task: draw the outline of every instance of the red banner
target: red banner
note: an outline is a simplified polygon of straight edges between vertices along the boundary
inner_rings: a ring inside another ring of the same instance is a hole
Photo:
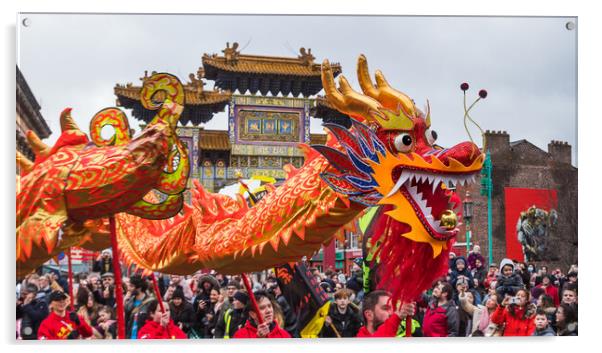
[[[506,257],[521,262],[525,261],[523,247],[518,239],[517,230],[517,224],[521,216],[521,212],[528,212],[529,208],[533,206],[548,212],[553,209],[557,209],[557,194],[556,190],[548,189],[537,189],[517,188],[505,187],[505,214],[506,236]]]
[[[77,263],[78,264],[82,262],[93,260],[96,258],[96,253],[93,251],[77,247],[72,247],[71,250],[72,259],[73,263]]]
[[[325,271],[329,269],[335,269],[336,251],[335,244],[335,240],[333,239],[328,246],[323,246],[323,271]]]

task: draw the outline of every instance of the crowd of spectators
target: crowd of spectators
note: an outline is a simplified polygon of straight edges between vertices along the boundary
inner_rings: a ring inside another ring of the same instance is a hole
[[[17,339],[116,339],[118,330],[116,316],[116,290],[123,290],[124,298],[126,339],[188,338],[193,339],[269,338],[302,337],[297,311],[287,301],[272,271],[251,274],[253,290],[263,322],[259,322],[257,314],[239,276],[227,276],[211,272],[185,276],[157,274],[159,299],[150,279],[136,274],[123,277],[123,288],[116,288],[110,252],[105,250],[92,268],[93,272],[75,274],[72,299],[69,295],[69,286],[64,275],[57,271],[40,274],[35,273],[18,282],[16,287]],[[477,245],[466,258],[450,253],[448,274],[436,281],[416,302],[393,306],[388,292],[381,290],[364,293],[362,268],[356,264],[350,274],[332,270],[322,271],[311,267],[311,273],[331,300],[319,337],[402,337],[408,328],[413,336],[441,337],[508,336],[577,336],[578,266],[572,265],[565,274],[559,267],[551,271],[546,265],[525,264],[506,259],[487,265]]]

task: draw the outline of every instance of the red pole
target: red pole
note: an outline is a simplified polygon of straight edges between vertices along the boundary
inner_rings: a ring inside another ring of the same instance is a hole
[[[155,295],[159,303],[162,313],[165,313],[165,310],[163,302],[156,278],[153,272],[150,276],[153,283],[153,287],[154,289]]]
[[[70,310],[73,311],[74,309],[74,302],[73,283],[73,279],[72,260],[72,256],[71,247],[69,247],[68,252],[68,282],[69,286],[70,304]],[[60,270],[60,264],[59,266],[59,272]]]
[[[405,337],[411,337],[412,331],[412,316],[408,315],[405,319]]]
[[[249,281],[248,277],[243,273],[241,276],[243,280],[244,285],[249,295],[253,309],[257,315],[258,320],[258,324],[263,324],[264,321],[259,310],[258,306]]]
[[[164,315],[165,311],[165,308],[163,303],[163,299],[161,296],[157,281],[155,276],[152,272],[150,276],[153,283],[153,287],[155,292],[155,295],[159,303],[161,311]],[[172,339],[175,339],[175,337],[171,335],[169,328],[167,325],[166,329],[168,333],[169,337],[170,335]]]
[[[117,305],[117,316],[118,338],[121,339],[125,339],[125,324],[124,303],[121,270],[119,260],[119,252],[117,240],[115,219],[112,214],[109,218],[111,237],[111,241],[113,256],[113,267],[115,279],[115,293]]]

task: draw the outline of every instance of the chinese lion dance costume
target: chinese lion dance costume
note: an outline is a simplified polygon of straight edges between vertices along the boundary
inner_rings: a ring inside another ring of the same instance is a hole
[[[435,146],[437,134],[432,130],[429,103],[424,114],[410,98],[389,85],[380,71],[376,71],[376,85],[372,82],[365,57],[360,55],[357,70],[362,93],[355,92],[343,76],[337,89],[328,60],[322,64],[322,81],[328,103],[351,118],[351,129],[333,124],[323,124],[329,131],[326,145],[302,146],[306,161],[300,169],[286,165],[287,178],[281,185],[272,189],[251,209],[243,199],[208,192],[195,180],[191,203],[177,212],[188,171],[186,152],[174,132],[184,93],[174,77],[164,74],[148,79],[143,89],[143,104],[159,109],[159,113],[139,137],[132,140],[124,129],[116,129],[118,138],[110,141],[99,141],[99,124],[124,125],[113,109],[108,123],[98,115],[92,120],[93,144],[66,117],[62,136],[51,150],[40,149],[34,164],[22,162],[30,171],[22,176],[17,201],[17,264],[21,272],[30,271],[61,249],[76,245],[91,248],[107,247],[107,216],[115,214],[118,243],[124,260],[149,270],[178,274],[188,274],[202,268],[210,268],[224,274],[250,272],[298,261],[304,256],[310,256],[346,229],[369,207],[379,207],[371,222],[374,261],[379,261],[379,287],[390,290],[395,301],[412,301],[437,278],[447,271],[448,254],[458,230],[460,200],[447,186],[472,182],[484,163],[484,155],[473,142],[463,142],[449,148]],[[160,106],[150,98],[160,90],[166,98]],[[158,203],[153,188],[167,195]]]

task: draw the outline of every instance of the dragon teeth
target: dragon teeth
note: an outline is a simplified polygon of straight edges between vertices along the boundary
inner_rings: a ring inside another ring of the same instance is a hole
[[[442,180],[438,177],[433,177],[432,188],[432,193],[434,194],[437,188],[441,181]]]
[[[466,186],[476,182],[477,175],[475,173],[468,175],[446,175],[428,174],[417,172],[404,171],[391,190],[386,197],[389,197],[395,194],[405,184],[409,184],[405,187],[409,190],[413,188],[413,196],[418,199],[419,194],[417,187],[412,186],[412,181],[417,184],[426,183],[430,184],[433,195],[442,182],[445,186],[457,185]]]
[[[399,179],[391,190],[385,198],[387,198],[395,194],[406,181],[408,179],[409,175],[410,174],[405,174],[403,172]]]
[[[402,175],[400,177],[401,185],[405,184],[409,179],[411,176],[411,174],[407,173],[402,173]]]

